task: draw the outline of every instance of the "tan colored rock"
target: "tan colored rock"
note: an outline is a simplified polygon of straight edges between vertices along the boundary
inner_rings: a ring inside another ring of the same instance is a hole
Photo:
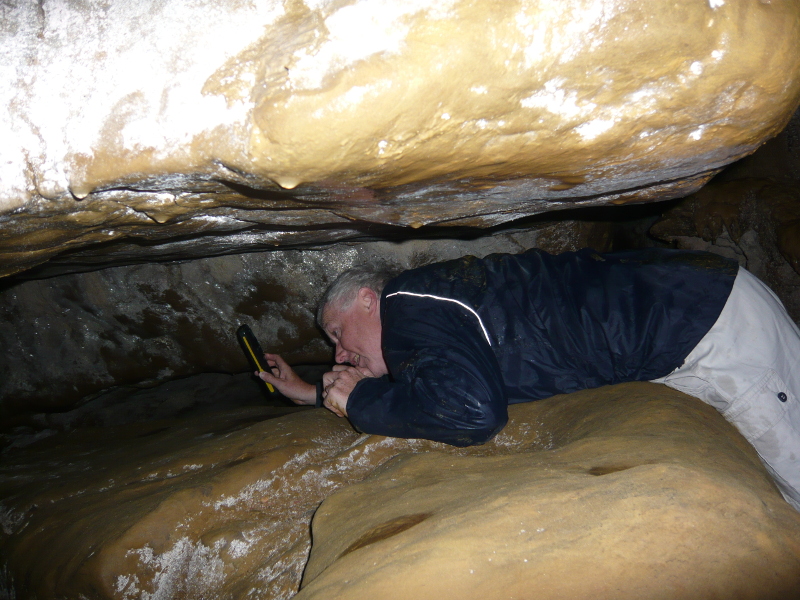
[[[214,411],[187,421],[163,420],[56,435],[30,447],[5,452],[0,483],[3,516],[0,552],[5,566],[0,591],[15,598],[93,598],[98,599],[191,598],[222,599],[247,598],[252,591],[262,598],[290,598],[298,587],[310,542],[308,524],[315,508],[329,491],[372,470],[380,460],[358,462],[362,451],[358,435],[344,422],[325,410],[298,412],[280,419],[271,418],[287,413],[287,409],[249,407],[222,413]],[[380,446],[370,445],[376,455]]]
[[[19,3],[5,10],[0,36],[4,49],[0,64],[7,85],[0,91],[0,176],[1,276],[26,269],[57,255],[94,247],[112,260],[187,257],[288,244],[319,243],[364,235],[366,223],[417,228],[434,225],[488,226],[566,206],[637,202],[679,197],[694,191],[725,164],[749,153],[784,127],[800,97],[800,9],[796,2],[573,0],[556,4],[525,0],[510,2],[320,1],[194,3],[153,0],[104,6],[47,0],[38,5]]]
[[[657,384],[637,382],[510,407],[510,424],[486,446],[460,449],[429,442],[360,435],[329,411],[248,406],[175,419],[159,408],[159,420],[142,422],[139,401],[156,402],[156,392],[141,392],[95,413],[103,428],[87,427],[64,434],[46,430],[15,438],[0,462],[0,594],[10,598],[175,599],[235,600],[291,598],[305,582],[297,598],[531,598],[676,598],[790,599],[800,594],[800,515],[784,501],[748,444],[716,411],[694,399]],[[162,403],[183,414],[188,396],[216,393],[220,402],[229,401],[223,384],[209,377],[164,386]]]
[[[800,596],[800,515],[782,501],[747,442],[709,406],[667,388],[637,382],[511,407],[512,422],[489,448],[471,450],[458,458],[437,452],[399,457],[361,483],[346,487],[325,500],[314,517],[312,532],[314,543],[298,599],[440,599],[560,598],[583,599],[713,598],[786,599]]]

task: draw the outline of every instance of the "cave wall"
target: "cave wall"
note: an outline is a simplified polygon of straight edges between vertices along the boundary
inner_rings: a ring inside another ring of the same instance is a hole
[[[0,363],[0,415],[7,416],[69,409],[110,386],[150,384],[203,372],[240,373],[248,368],[232,334],[238,322],[250,323],[267,349],[283,353],[292,364],[330,362],[331,350],[312,320],[316,303],[324,288],[341,269],[373,257],[389,258],[405,268],[465,254],[483,255],[498,251],[517,252],[535,246],[554,253],[589,246],[602,250],[659,245],[711,251],[734,259],[769,284],[800,324],[800,234],[800,110],[786,129],[751,156],[728,167],[700,192],[672,202],[574,212],[564,211],[517,222],[514,226],[497,230],[461,229],[462,238],[406,238],[394,231],[395,241],[356,242],[219,256],[192,260],[134,264],[93,270],[94,263],[67,262],[5,279],[0,285],[0,344],[5,350]]]
[[[123,266],[42,279],[13,281],[0,292],[0,345],[4,350],[0,366],[0,406],[4,415],[65,410],[92,393],[114,385],[133,384],[150,385],[163,380],[204,372],[239,373],[249,368],[233,334],[239,323],[250,324],[265,350],[282,353],[291,363],[332,362],[332,350],[313,321],[317,302],[326,287],[344,268],[379,257],[406,268],[469,254],[481,256],[493,252],[517,252],[536,246],[556,252],[584,247],[611,248],[614,224],[604,221],[580,221],[560,220],[468,239],[424,239],[333,245],[325,248],[247,253],[187,261]]]

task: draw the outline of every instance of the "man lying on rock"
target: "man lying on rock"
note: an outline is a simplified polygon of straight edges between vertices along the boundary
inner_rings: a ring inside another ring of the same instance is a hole
[[[658,249],[603,254],[588,249],[553,256],[536,249],[519,255],[491,255],[483,259],[468,257],[409,270],[397,275],[383,266],[365,265],[342,273],[325,293],[316,316],[335,347],[336,368],[323,377],[325,406],[363,432],[405,438],[425,438],[459,446],[485,443],[507,423],[507,405],[628,381],[656,381],[696,397],[718,409],[756,448],[787,500],[800,510],[800,332],[770,288],[734,262],[708,253]],[[265,355],[277,374],[261,373],[260,377],[300,404],[314,404],[317,388],[302,381],[279,355]]]

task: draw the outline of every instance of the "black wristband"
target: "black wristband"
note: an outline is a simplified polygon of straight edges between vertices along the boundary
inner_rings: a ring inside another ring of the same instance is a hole
[[[322,397],[323,389],[323,382],[319,380],[316,384],[316,401],[315,405],[317,409],[323,407],[323,395]]]

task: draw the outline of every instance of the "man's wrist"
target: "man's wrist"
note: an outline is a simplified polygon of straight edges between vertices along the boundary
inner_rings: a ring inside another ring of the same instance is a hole
[[[324,400],[323,395],[323,383],[321,379],[319,382],[318,380],[315,387],[316,389],[315,408],[322,408]]]
[[[316,385],[303,382],[303,386],[299,391],[295,385],[295,393],[287,396],[294,400],[307,405],[314,404],[316,397]]]

